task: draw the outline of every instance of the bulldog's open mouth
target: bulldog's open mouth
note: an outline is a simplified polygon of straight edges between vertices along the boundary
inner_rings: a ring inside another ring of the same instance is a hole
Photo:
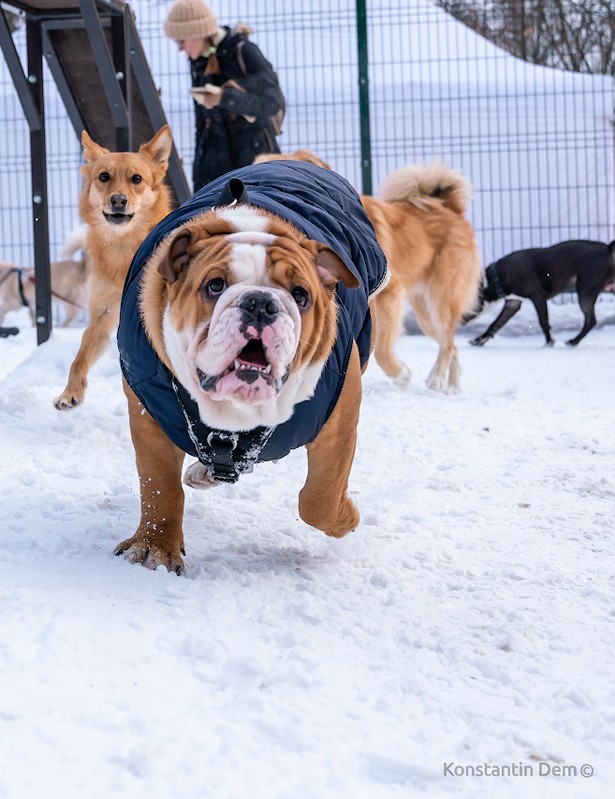
[[[103,212],[105,218],[110,224],[117,225],[121,225],[129,223],[133,219],[134,214],[128,214],[119,212],[113,213],[107,213]]]
[[[238,353],[226,369],[218,375],[207,375],[197,367],[197,377],[202,390],[208,392],[214,392],[222,381],[237,381],[245,386],[252,386],[259,381],[264,381],[269,391],[279,392],[285,382],[286,376],[275,379],[272,374],[272,365],[268,359],[261,338],[252,338]]]

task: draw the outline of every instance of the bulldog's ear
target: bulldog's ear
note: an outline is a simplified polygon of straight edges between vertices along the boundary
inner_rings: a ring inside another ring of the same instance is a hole
[[[319,244],[316,266],[318,276],[325,287],[332,291],[336,284],[340,281],[348,288],[357,288],[360,284],[358,279],[348,268],[335,252],[325,244]]]
[[[103,147],[92,140],[86,130],[82,130],[81,143],[83,148],[83,152],[85,160],[90,163],[105,155],[111,153],[108,149]]]
[[[190,260],[188,249],[191,239],[191,235],[189,230],[183,230],[173,240],[166,256],[158,266],[158,271],[167,283],[172,283],[176,281],[182,271],[188,264]]]

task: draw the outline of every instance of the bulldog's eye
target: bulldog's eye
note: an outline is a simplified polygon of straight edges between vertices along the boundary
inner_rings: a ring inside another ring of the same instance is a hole
[[[109,181],[110,179],[110,174],[107,172],[101,172],[99,176],[99,180],[104,183]]]
[[[309,306],[310,300],[309,294],[306,289],[300,286],[295,286],[291,291],[291,295],[297,304],[298,307],[305,310]]]
[[[139,184],[142,182],[142,178],[140,175],[136,174],[131,177],[131,182],[134,184]]]
[[[222,294],[226,286],[224,279],[220,277],[216,277],[206,282],[203,288],[205,294],[208,299],[213,299]]]

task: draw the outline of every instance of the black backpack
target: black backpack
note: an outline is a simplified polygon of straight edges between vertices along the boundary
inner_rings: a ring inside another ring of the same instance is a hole
[[[280,85],[278,76],[270,62],[267,62],[271,68],[271,71],[275,79],[278,93],[279,109],[275,114],[269,117],[269,120],[275,135],[278,136],[282,133],[282,124],[285,114],[285,98]],[[245,38],[241,37],[237,44],[236,53],[239,66],[245,77],[248,74],[242,52],[243,46],[245,42]]]

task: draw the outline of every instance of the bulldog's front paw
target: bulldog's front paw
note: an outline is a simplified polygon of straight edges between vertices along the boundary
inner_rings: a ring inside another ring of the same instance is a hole
[[[322,531],[330,537],[339,538],[354,530],[359,524],[360,516],[356,507],[350,499],[343,497],[336,511],[331,511],[323,502],[315,503],[309,499],[307,492],[303,489],[299,497],[299,513],[304,522]]]
[[[181,547],[177,548],[168,544],[163,540],[152,541],[150,536],[137,532],[135,535],[117,545],[113,553],[117,556],[123,555],[131,563],[140,563],[150,569],[155,570],[158,566],[163,565],[171,572],[181,575],[184,570],[184,564],[181,554]]]
[[[184,474],[183,479],[184,484],[196,489],[206,489],[220,485],[220,482],[211,477],[207,468],[201,462],[197,461],[187,467]]]
[[[340,508],[338,517],[333,525],[327,527],[323,530],[329,537],[339,538],[356,529],[360,520],[359,512],[353,502],[345,497]]]

